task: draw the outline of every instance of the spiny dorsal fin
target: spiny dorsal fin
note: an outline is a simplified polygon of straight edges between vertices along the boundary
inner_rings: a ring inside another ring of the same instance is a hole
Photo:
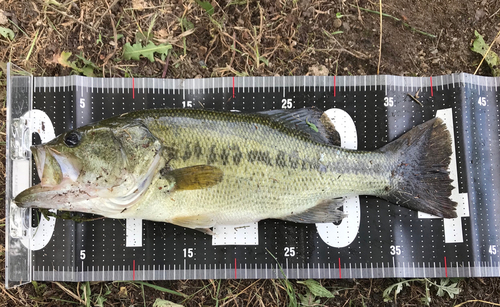
[[[210,187],[215,185],[221,181],[223,177],[223,171],[219,168],[213,166],[205,165],[196,165],[198,166],[193,166],[172,170],[161,171],[161,174],[164,179],[172,180],[175,183],[173,188],[177,191],[182,190],[191,190],[202,189]]]
[[[271,120],[279,122],[291,129],[298,130],[302,132],[311,139],[317,142],[338,146],[340,146],[340,136],[333,124],[325,113],[317,108],[312,107],[310,108],[306,108],[291,110],[285,110],[279,109],[257,112],[257,114],[270,118]]]

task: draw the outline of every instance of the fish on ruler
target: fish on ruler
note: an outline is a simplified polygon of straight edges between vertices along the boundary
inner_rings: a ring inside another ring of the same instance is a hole
[[[32,207],[91,213],[111,218],[138,218],[169,223],[208,232],[212,226],[243,224],[271,218],[302,223],[321,223],[338,221],[345,217],[341,209],[342,197],[352,195],[372,195],[402,206],[446,218],[456,217],[456,203],[449,198],[453,187],[447,171],[452,151],[450,134],[441,119],[435,118],[415,127],[394,141],[374,151],[358,151],[341,148],[338,133],[326,114],[314,107],[295,110],[274,110],[249,114],[189,109],[169,109],[136,111],[107,119],[66,132],[47,143],[31,147],[40,183],[25,190],[15,197],[15,203],[21,207]]]

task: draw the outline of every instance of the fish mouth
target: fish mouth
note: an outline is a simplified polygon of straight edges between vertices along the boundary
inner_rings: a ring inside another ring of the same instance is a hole
[[[81,163],[78,162],[77,159],[68,154],[64,154],[49,146],[37,145],[35,146],[31,146],[31,150],[34,158],[37,171],[42,186],[52,186],[59,185],[64,178],[67,178],[74,182],[77,180],[81,170]]]
[[[46,207],[51,208],[57,203],[56,199],[56,195],[66,192],[77,186],[76,181],[80,173],[81,167],[76,158],[69,155],[65,155],[47,145],[41,145],[31,146],[31,149],[40,183],[29,188],[23,191],[15,197],[14,202],[20,207],[26,208],[33,207],[44,208]]]

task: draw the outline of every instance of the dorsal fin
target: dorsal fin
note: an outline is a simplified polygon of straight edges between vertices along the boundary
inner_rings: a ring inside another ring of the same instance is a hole
[[[306,108],[290,110],[279,109],[257,112],[260,116],[264,116],[281,123],[289,128],[301,131],[311,139],[317,142],[338,146],[340,146],[340,136],[333,124],[325,113],[319,109],[314,107]]]

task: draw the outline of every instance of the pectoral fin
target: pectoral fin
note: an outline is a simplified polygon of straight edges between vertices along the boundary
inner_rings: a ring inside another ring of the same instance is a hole
[[[192,166],[164,172],[162,172],[162,176],[166,179],[175,183],[174,188],[176,191],[187,190],[191,190],[202,189],[206,188],[211,187],[217,184],[221,181],[223,177],[223,173],[221,169],[212,166],[206,165],[199,165],[197,166]]]
[[[341,210],[337,209],[342,206],[343,198],[338,198],[336,199],[322,200],[315,206],[305,211],[296,214],[292,214],[286,217],[280,218],[287,221],[299,223],[325,223],[338,222],[342,220],[346,215]]]

